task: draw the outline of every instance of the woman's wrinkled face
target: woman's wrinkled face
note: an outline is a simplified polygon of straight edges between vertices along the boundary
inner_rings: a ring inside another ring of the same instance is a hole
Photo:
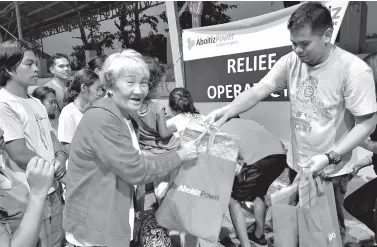
[[[127,74],[124,71],[115,81],[115,88],[112,97],[114,101],[121,109],[130,112],[138,111],[141,107],[145,98],[148,94],[149,90],[148,82],[149,78],[138,74]]]

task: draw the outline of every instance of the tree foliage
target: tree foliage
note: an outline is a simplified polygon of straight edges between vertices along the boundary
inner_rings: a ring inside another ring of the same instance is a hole
[[[72,57],[75,57],[72,67],[76,69],[82,68],[85,64],[85,50],[96,50],[97,54],[100,55],[103,53],[103,48],[113,48],[113,42],[115,39],[115,35],[107,31],[106,32],[102,32],[99,30],[101,25],[100,24],[96,17],[90,16],[82,16],[81,12],[78,9],[76,10],[80,20],[79,25],[80,36],[75,38],[81,40],[83,44],[81,45],[74,46],[73,49],[74,50],[71,54]]]
[[[122,44],[122,48],[131,48],[141,53],[143,53],[144,46],[142,41],[141,28],[142,25],[146,25],[150,27],[152,31],[147,35],[151,37],[151,33],[157,33],[157,27],[159,20],[157,16],[144,13],[149,9],[164,4],[164,2],[142,1],[131,1],[129,2],[124,2],[121,7],[118,15],[118,20],[115,20],[114,23],[118,30],[115,35]]]
[[[237,5],[220,3],[216,1],[203,1],[203,8],[201,16],[201,26],[208,26],[226,23],[230,22],[231,20],[230,16],[226,14],[226,10],[227,11],[231,9],[237,8]],[[192,16],[187,7],[183,12],[179,18],[179,21],[181,29],[185,29],[192,28]],[[165,22],[167,22],[166,10],[159,17]],[[180,11],[186,2],[184,1],[178,1],[177,4]],[[168,29],[165,30],[168,32]]]

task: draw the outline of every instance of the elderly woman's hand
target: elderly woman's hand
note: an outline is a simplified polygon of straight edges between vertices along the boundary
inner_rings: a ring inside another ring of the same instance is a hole
[[[197,151],[199,144],[204,136],[207,134],[207,130],[206,132],[203,132],[197,139],[187,143],[183,144],[177,152],[180,157],[182,161],[194,159],[197,157],[198,153]]]

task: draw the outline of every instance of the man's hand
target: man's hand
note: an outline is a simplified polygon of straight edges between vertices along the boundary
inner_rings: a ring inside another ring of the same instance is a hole
[[[318,175],[325,167],[329,165],[329,161],[326,155],[314,155],[309,161],[302,165],[300,166],[306,168],[304,171],[311,172],[314,176],[314,177],[318,176]]]
[[[205,122],[209,124],[218,129],[225,123],[228,121],[229,117],[228,113],[225,113],[224,107],[219,109],[215,110],[205,117]]]
[[[353,177],[352,178],[357,175],[357,174],[361,169],[370,165],[372,165],[372,156],[367,156],[363,158],[357,161],[357,162],[354,166],[351,173],[349,174]]]
[[[33,157],[29,162],[26,169],[26,178],[28,182],[30,189],[30,194],[34,196],[45,198],[47,195],[49,188],[51,187],[54,176],[54,167],[49,163],[43,159],[38,157]]]
[[[314,155],[309,161],[302,165],[300,166],[303,167],[303,172],[307,177],[312,186],[315,186],[314,180],[325,167],[329,165],[329,161],[326,155]]]
[[[64,176],[66,172],[66,168],[65,164],[66,160],[66,156],[62,155],[63,154],[58,154],[57,156],[51,163],[55,168],[55,177],[58,181],[59,180]]]
[[[221,108],[219,109],[217,109],[208,114],[205,118],[205,122],[207,122],[209,124],[214,124],[219,118],[223,116],[223,114],[221,112]]]

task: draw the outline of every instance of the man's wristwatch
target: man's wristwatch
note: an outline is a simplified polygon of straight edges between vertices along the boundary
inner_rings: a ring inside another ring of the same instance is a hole
[[[337,153],[335,151],[331,151],[329,152],[324,154],[327,156],[330,165],[333,164],[338,164],[342,161],[342,157]]]

